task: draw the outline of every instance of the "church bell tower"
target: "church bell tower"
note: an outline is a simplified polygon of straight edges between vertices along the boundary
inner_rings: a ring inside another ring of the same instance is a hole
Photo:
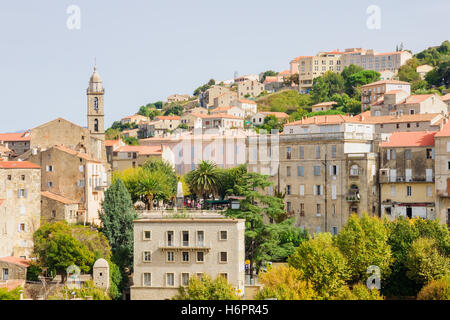
[[[104,117],[104,90],[101,78],[97,71],[96,65],[94,71],[91,77],[89,82],[89,86],[87,90],[88,108],[87,112],[88,128],[92,136],[97,138],[103,141],[105,140]]]

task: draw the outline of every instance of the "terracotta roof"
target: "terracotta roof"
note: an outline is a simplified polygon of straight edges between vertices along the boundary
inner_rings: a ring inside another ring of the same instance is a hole
[[[26,133],[29,133],[27,132],[24,132],[20,133],[0,133],[0,141],[30,141],[30,135]]]
[[[105,140],[105,146],[114,146],[120,142],[120,140]]]
[[[28,161],[1,161],[0,164],[0,168],[3,169],[40,169],[40,166]]]
[[[291,61],[297,61],[304,58],[312,58],[312,56],[299,56],[295,58]]]
[[[180,116],[159,116],[155,117],[155,119],[162,120],[180,120]]]
[[[264,79],[264,84],[267,83],[277,82],[277,77],[275,76],[266,76],[265,81]]]
[[[450,122],[444,124],[442,128],[435,136],[436,137],[449,137],[450,135]]]
[[[397,80],[381,80],[379,81],[374,82],[361,86],[362,88],[367,87],[376,86],[374,85],[389,84],[399,84],[408,85],[411,83]]]
[[[424,114],[418,114],[408,115],[410,114],[399,116],[394,115],[380,116],[370,116],[370,110],[361,114],[355,116],[354,118],[362,119],[363,122],[379,124],[388,123],[394,123],[415,122],[419,122],[430,121],[442,115],[438,113]]]
[[[375,56],[387,55],[391,55],[400,54],[408,51],[397,51],[395,52],[391,52],[379,53],[375,53]]]
[[[66,204],[77,204],[78,202],[76,201],[65,197],[48,191],[42,191],[41,194],[43,196],[50,199]]]
[[[283,112],[262,112],[260,113],[267,116],[269,115],[273,115],[277,117],[278,118],[288,118],[289,116],[289,115]]]
[[[101,163],[101,161],[93,158],[87,154],[86,153],[82,153],[64,146],[60,145],[57,145],[52,148],[55,148],[61,151],[65,152],[83,159],[90,162],[94,162]]]
[[[428,99],[434,95],[435,94],[425,94],[423,95],[411,95],[400,102],[397,104],[405,104],[420,103]]]
[[[25,267],[29,267],[30,263],[30,261],[22,258],[10,256],[6,256],[8,257],[4,257],[0,258],[0,261],[3,261],[11,263]]]
[[[241,109],[235,106],[225,106],[223,107],[219,107],[212,110],[211,111],[212,114],[214,112],[227,111],[233,108],[236,108]]]
[[[442,101],[445,101],[446,102],[450,100],[450,93],[447,93],[447,94],[441,97]]]
[[[381,143],[379,147],[411,147],[430,146],[434,146],[435,143],[434,138],[436,132],[421,131],[417,132],[395,132],[389,137],[389,141]]]
[[[333,101],[328,101],[330,102],[324,102],[313,105],[312,107],[324,106],[328,106],[337,105],[337,102]]]
[[[158,155],[162,153],[161,146],[132,146],[128,145],[126,146],[122,146],[116,149],[115,152],[136,152],[140,154],[141,155]]]
[[[238,99],[238,102],[250,104],[257,104],[256,102],[251,100],[245,99]]]
[[[281,72],[280,71],[279,75],[290,75],[291,71],[290,73],[290,70],[285,70]]]
[[[352,123],[363,123],[366,121],[362,121],[361,118],[357,117],[352,117],[345,115],[321,115],[319,116],[315,116],[303,119],[286,124],[285,126],[300,125],[312,124],[321,125],[331,124]],[[370,122],[365,122],[368,123]]]
[[[134,115],[128,116],[121,119],[122,120],[126,119],[141,118],[148,119],[148,117],[142,115],[136,114]]]

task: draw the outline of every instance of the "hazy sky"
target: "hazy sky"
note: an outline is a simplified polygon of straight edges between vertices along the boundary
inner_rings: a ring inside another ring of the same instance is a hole
[[[230,0],[224,1],[208,0],[124,0],[120,1],[108,0],[19,0],[0,2],[0,132],[12,132],[31,128],[60,116],[80,125],[86,126],[86,90],[96,57],[98,70],[103,79],[106,92],[105,97],[106,126],[127,115],[135,113],[140,105],[163,99],[174,93],[192,93],[195,88],[213,78],[220,80],[232,78],[236,70],[239,75],[261,72],[270,69],[281,71],[289,68],[289,60],[300,55],[312,55],[319,51],[357,47],[372,48],[379,52],[394,51],[397,44],[403,42],[405,48],[417,52],[449,38],[450,24],[450,0],[400,0],[392,1],[370,0],[315,1],[291,0]],[[367,15],[366,10],[369,5],[378,5],[381,10],[381,30],[369,30],[366,25]],[[70,15],[66,12],[69,5],[77,5],[81,11],[81,29],[69,30],[66,23]]]

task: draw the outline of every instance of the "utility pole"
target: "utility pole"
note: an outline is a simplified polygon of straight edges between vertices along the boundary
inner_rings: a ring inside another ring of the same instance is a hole
[[[324,173],[325,177],[324,181],[325,181],[324,187],[325,205],[324,211],[325,215],[325,228],[324,232],[328,232],[327,215],[327,180],[328,182],[327,175],[327,168],[328,164],[327,159],[327,146],[325,146],[325,159],[323,163],[324,163],[325,168]]]

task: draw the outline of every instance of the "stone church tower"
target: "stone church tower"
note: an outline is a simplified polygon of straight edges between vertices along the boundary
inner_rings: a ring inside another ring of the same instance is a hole
[[[104,141],[105,139],[104,116],[104,90],[102,80],[95,67],[94,66],[94,71],[91,77],[89,82],[89,86],[87,90],[88,106],[87,118],[88,122],[88,128],[92,136]]]

